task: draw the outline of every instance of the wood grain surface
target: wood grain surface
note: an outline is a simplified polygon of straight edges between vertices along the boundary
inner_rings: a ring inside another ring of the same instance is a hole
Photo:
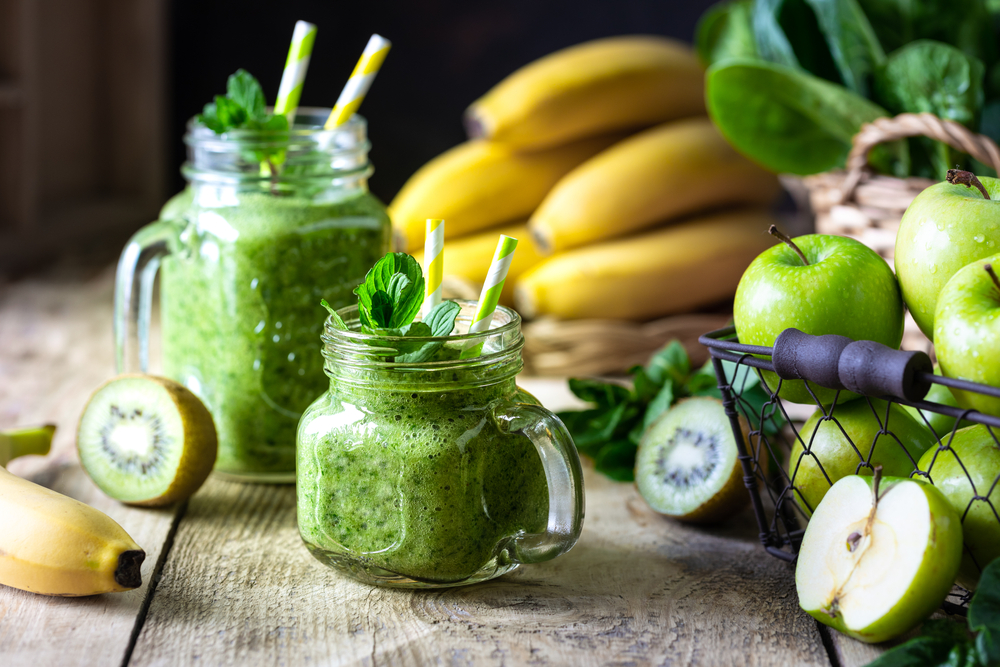
[[[51,457],[13,462],[10,469],[108,512],[147,550],[143,588],[133,592],[75,599],[49,598],[0,587],[0,666],[7,667],[62,665],[424,665],[831,665],[817,623],[798,609],[791,567],[766,555],[759,544],[752,514],[744,513],[718,529],[693,528],[667,520],[649,510],[630,484],[615,483],[587,470],[587,517],[581,542],[568,554],[548,563],[526,567],[492,582],[445,591],[407,591],[373,588],[342,577],[313,559],[301,544],[294,524],[294,488],[233,484],[213,479],[182,508],[154,511],[124,507],[102,495],[74,462],[74,426],[91,390],[113,374],[111,316],[113,271],[70,268],[0,287],[0,428],[54,421],[59,428]],[[829,631],[829,644],[839,666],[864,665],[881,651]],[[521,384],[554,410],[575,404],[562,380],[525,378]]]

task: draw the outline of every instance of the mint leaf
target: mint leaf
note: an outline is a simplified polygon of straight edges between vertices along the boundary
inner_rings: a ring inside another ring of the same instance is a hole
[[[1000,558],[993,561],[983,569],[978,586],[969,604],[968,621],[970,629],[978,633],[976,640],[976,647],[980,661],[986,664],[1000,664]]]
[[[570,391],[580,399],[595,404],[599,407],[613,407],[630,399],[630,392],[625,388],[619,385],[598,380],[571,378],[568,381]]]
[[[378,328],[397,328],[392,326],[392,318],[394,307],[393,299],[390,295],[382,291],[377,291],[372,295],[370,313],[370,320],[375,323]]]
[[[400,328],[412,322],[418,313],[423,301],[424,281],[419,263],[407,253],[389,253],[379,260],[366,274],[365,281],[353,291],[359,298],[359,306],[364,324],[366,318],[373,323],[369,328]]]
[[[239,69],[227,79],[227,97],[242,108],[249,119],[264,120],[266,113],[266,104],[263,91],[259,83],[253,76],[243,69]]]
[[[461,309],[460,305],[453,301],[443,301],[436,306],[423,318],[423,322],[430,326],[432,333],[431,335],[441,337],[450,335],[454,329],[455,322]]]
[[[660,392],[648,403],[643,421],[643,431],[651,424],[662,414],[668,410],[673,403],[675,398],[674,393],[674,384],[672,380],[668,379],[664,384]]]
[[[321,304],[328,312],[335,328],[342,330],[348,330],[348,327],[336,310],[332,308],[328,302],[324,299],[321,299]]]
[[[238,103],[224,96],[215,96],[215,102],[216,116],[221,124],[227,128],[237,128],[243,125],[247,119],[247,113]]]
[[[910,640],[903,644],[887,651],[874,661],[868,663],[867,667],[934,667],[952,664],[950,658],[954,649],[959,648],[950,640],[933,637],[925,637],[921,636]],[[963,661],[954,663],[956,665],[967,664]]]
[[[662,385],[668,377],[678,384],[685,382],[691,371],[690,360],[682,344],[678,340],[673,340],[652,357],[646,368],[646,373],[653,382]]]

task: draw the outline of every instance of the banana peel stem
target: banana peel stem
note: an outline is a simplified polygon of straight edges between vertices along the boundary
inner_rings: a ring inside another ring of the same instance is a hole
[[[0,466],[5,466],[9,461],[24,455],[47,455],[51,448],[52,439],[56,429],[55,424],[47,424],[40,426],[0,432]]]

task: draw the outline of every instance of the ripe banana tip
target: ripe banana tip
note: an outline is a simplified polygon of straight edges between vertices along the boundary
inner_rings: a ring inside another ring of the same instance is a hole
[[[489,133],[487,129],[486,124],[475,105],[472,105],[464,112],[462,121],[468,137],[474,139],[488,137]]]
[[[553,254],[553,249],[551,241],[551,234],[537,226],[537,223],[533,224],[529,222],[529,230],[532,241],[539,253],[547,256]]]
[[[121,586],[128,589],[134,589],[139,587],[142,583],[141,576],[141,567],[146,555],[144,551],[140,550],[128,550],[121,553],[118,558],[118,563],[114,573],[114,580]]]

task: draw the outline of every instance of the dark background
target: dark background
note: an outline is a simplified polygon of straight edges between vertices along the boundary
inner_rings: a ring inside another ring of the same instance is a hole
[[[242,66],[260,80],[270,105],[278,87],[295,21],[301,19],[317,24],[318,34],[300,104],[304,106],[332,106],[373,31],[391,40],[394,45],[359,112],[368,119],[375,174],[369,186],[387,204],[409,176],[426,161],[465,139],[460,117],[465,107],[515,69],[557,49],[600,37],[638,33],[666,35],[691,42],[697,18],[716,0],[523,0],[484,2],[453,0],[400,0],[393,2],[268,1],[248,0],[238,3],[177,0],[172,5],[172,116],[169,134],[173,192],[184,186],[178,171],[185,155],[181,139],[186,121],[216,94],[224,93],[227,76]]]

